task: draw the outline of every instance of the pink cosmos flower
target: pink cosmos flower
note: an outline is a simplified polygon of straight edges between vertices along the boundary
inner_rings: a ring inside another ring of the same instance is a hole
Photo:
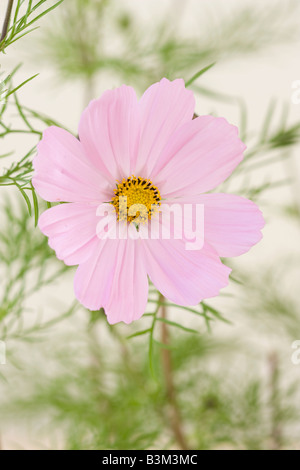
[[[45,211],[39,219],[39,228],[49,239],[49,244],[56,252],[57,257],[69,265],[78,265],[74,283],[75,296],[87,309],[96,310],[103,306],[110,324],[122,321],[128,323],[141,317],[145,310],[148,296],[148,276],[157,289],[168,299],[179,305],[188,306],[195,305],[205,298],[216,296],[228,283],[230,269],[221,262],[219,258],[241,255],[260,240],[264,220],[258,207],[251,201],[235,195],[215,193],[202,194],[215,188],[229,176],[242,159],[245,146],[238,136],[238,130],[223,118],[216,118],[210,115],[193,118],[195,102],[192,92],[185,89],[183,80],[163,80],[150,86],[139,101],[133,88],[124,85],[119,88],[107,91],[97,100],[92,101],[83,113],[79,125],[79,140],[63,129],[53,126],[44,131],[34,163],[33,185],[41,197],[50,202],[64,202]],[[181,204],[190,203],[204,204],[204,244],[201,250],[187,251],[184,239],[103,239],[96,233],[99,220],[97,206],[104,204],[112,209],[110,216],[120,224],[127,224],[134,219],[121,220],[118,196],[127,194],[132,202],[144,202],[148,208],[153,201],[158,203],[157,214],[148,213],[149,225],[159,215],[161,203],[171,200]]]

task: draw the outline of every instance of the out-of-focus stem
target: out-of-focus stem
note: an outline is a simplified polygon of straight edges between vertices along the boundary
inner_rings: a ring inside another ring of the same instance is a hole
[[[89,75],[86,79],[85,81],[84,98],[84,107],[86,107],[89,103],[91,100],[95,98],[94,83],[94,79],[93,75]]]
[[[172,362],[170,350],[166,348],[161,348],[162,367],[165,380],[167,397],[170,408],[170,422],[172,431],[175,439],[180,449],[188,451],[189,447],[183,431],[183,425],[181,415],[176,396],[176,389],[174,384]],[[162,343],[167,345],[169,342],[168,324],[161,322],[161,335]],[[164,296],[160,294],[161,314],[161,318],[167,319],[167,308],[164,304],[165,300]]]
[[[269,355],[270,383],[270,397],[271,419],[271,446],[272,450],[280,450],[282,443],[282,432],[280,420],[280,408],[279,385],[279,375],[278,358],[277,354],[274,352]]]
[[[0,38],[0,44],[6,36],[8,29],[9,24],[14,0],[9,0],[7,6],[6,14],[5,17],[2,29],[1,37]]]

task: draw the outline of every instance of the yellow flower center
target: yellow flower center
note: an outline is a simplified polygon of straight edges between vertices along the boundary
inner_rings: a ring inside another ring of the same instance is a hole
[[[158,209],[161,204],[161,199],[159,190],[150,180],[132,175],[132,176],[122,180],[122,182],[117,181],[117,187],[114,191],[115,195],[112,199],[111,202],[115,208],[118,220],[124,220],[130,222],[135,221],[135,223],[144,223],[153,216],[154,213],[158,211]]]

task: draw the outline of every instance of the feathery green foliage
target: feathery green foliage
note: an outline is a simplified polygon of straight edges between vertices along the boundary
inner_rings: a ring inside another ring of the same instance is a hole
[[[247,317],[252,321],[246,332],[261,330],[267,337],[272,330],[288,344],[298,331],[298,304],[296,299],[287,298],[279,286],[281,275],[275,276],[272,265],[257,277],[243,272],[232,278],[231,287],[235,295],[234,300],[221,294],[219,303],[206,301],[195,307],[183,307],[165,301],[151,284],[148,309],[140,321],[130,326],[107,324],[104,311],[88,312],[76,302],[65,308],[60,305],[55,309],[54,293],[50,298],[54,306],[49,318],[48,301],[40,311],[33,299],[51,287],[53,293],[60,283],[70,282],[67,273],[72,270],[57,260],[47,241],[34,226],[46,205],[38,199],[31,182],[33,172],[32,159],[44,128],[51,125],[65,126],[40,111],[23,105],[18,93],[23,86],[34,86],[34,75],[16,85],[18,66],[3,77],[0,93],[0,143],[12,136],[28,135],[33,143],[19,155],[12,149],[1,153],[0,191],[11,193],[1,206],[0,252],[0,339],[7,342],[9,367],[0,369],[1,398],[0,403],[2,434],[12,419],[21,423],[23,419],[44,424],[44,433],[54,435],[58,425],[61,431],[57,447],[69,449],[117,449],[182,448],[174,428],[174,415],[179,422],[188,445],[195,449],[236,448],[243,449],[272,449],[295,445],[291,432],[299,414],[297,400],[298,386],[286,373],[279,345],[268,347],[269,356],[258,344],[254,352],[248,339],[227,334]],[[288,123],[285,107],[277,124],[272,117],[279,104],[271,101],[263,121],[257,129],[248,129],[248,111],[243,99],[202,86],[203,75],[213,73],[218,64],[232,57],[244,56],[295,38],[297,34],[295,12],[300,6],[292,0],[287,8],[277,1],[271,9],[245,4],[231,15],[220,15],[220,20],[207,20],[205,27],[201,27],[187,35],[181,33],[180,18],[175,15],[171,27],[166,13],[158,21],[145,24],[118,2],[105,0],[76,0],[72,2],[17,0],[14,4],[0,46],[0,51],[9,54],[9,46],[37,28],[41,18],[51,12],[51,19],[31,53],[55,67],[59,81],[80,79],[88,97],[93,93],[93,85],[98,77],[108,78],[111,87],[120,81],[133,85],[141,92],[150,84],[164,76],[171,78],[183,77],[197,96],[209,98],[216,109],[219,102],[231,103],[239,112],[241,136],[249,146],[245,158],[236,172],[221,187],[222,191],[231,190],[254,199],[262,198],[269,189],[289,184],[288,178],[257,180],[258,172],[286,162],[292,149],[300,142],[300,122]],[[295,202],[288,210],[299,221],[299,211]],[[12,196],[12,186],[18,189],[22,206]],[[225,338],[220,339],[219,329],[222,325]],[[164,309],[168,309],[168,317],[162,314]]]

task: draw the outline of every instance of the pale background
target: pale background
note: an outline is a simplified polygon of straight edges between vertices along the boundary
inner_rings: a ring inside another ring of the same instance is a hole
[[[270,47],[258,54],[249,55],[243,58],[223,60],[202,77],[201,84],[224,93],[243,97],[248,109],[249,127],[254,131],[259,128],[271,99],[276,98],[280,104],[276,112],[279,113],[281,104],[290,103],[290,123],[300,119],[300,104],[296,105],[291,103],[292,83],[296,80],[300,80],[299,41],[292,44]],[[86,95],[80,82],[66,83],[59,80],[51,66],[41,65],[32,58],[39,32],[37,31],[10,47],[6,56],[0,56],[1,72],[9,72],[18,62],[24,62],[14,81],[18,83],[36,73],[41,74],[19,92],[19,98],[22,103],[53,117],[75,133],[81,112],[86,104]],[[300,223],[280,216],[280,206],[289,204],[295,197],[300,208],[299,182],[300,178],[299,146],[293,153],[293,157],[290,161],[267,167],[267,176],[276,179],[285,175],[292,176],[294,181],[291,186],[266,192],[263,198],[262,208],[267,222],[262,242],[252,250],[235,261],[239,268],[253,271],[259,279],[261,269],[266,265],[276,267],[277,261],[287,257],[295,258],[300,256]],[[200,28],[199,15],[194,12],[200,9],[215,17],[216,21],[223,15],[227,15],[241,3],[237,0],[224,1],[220,0],[185,1],[153,0],[122,0],[122,6],[130,8],[146,24],[169,11],[169,5],[174,3],[174,9],[180,8],[184,19],[181,27],[188,33],[195,28]],[[40,445],[53,446],[53,441],[39,434],[43,424],[30,422],[20,428],[12,424],[2,432],[2,445],[5,449],[22,447],[27,448],[35,448]],[[233,326],[219,326],[215,333],[223,336],[235,334],[242,342],[247,339],[250,347],[267,349],[273,341],[277,346],[280,341],[279,335],[263,335],[248,329],[248,319],[235,312]],[[63,285],[57,284],[54,292],[45,290],[31,301],[44,307],[46,314],[56,308],[69,305],[73,299],[72,270],[70,270],[69,282]],[[218,115],[222,115],[234,124],[239,125],[239,117],[236,107],[222,102],[215,103],[207,99],[202,99],[197,102],[196,112],[201,115],[217,110]],[[16,155],[29,147],[29,139],[20,135],[7,138],[1,152],[9,151],[13,145],[16,150]],[[287,294],[297,298],[299,288],[299,271],[291,271],[286,284]],[[106,89],[121,85],[116,80],[110,81],[108,77],[99,76],[94,92],[96,98]],[[285,367],[293,377],[300,377],[300,366],[293,365],[290,360],[291,352],[290,345],[283,345],[286,358]],[[51,337],[59,336],[61,328],[66,328],[77,335],[83,323],[84,312],[77,316],[77,324],[56,326],[59,331],[52,330]],[[267,9],[272,5],[272,1],[259,2],[256,0],[249,3],[259,5],[262,10]],[[39,361],[38,345],[30,345],[33,361]],[[11,368],[12,389],[18,370],[10,364],[1,367]],[[15,198],[20,197],[15,189],[1,190],[1,199],[6,192]],[[238,369],[245,366],[237,357],[230,365]],[[39,23],[42,29],[50,20],[55,11]],[[3,13],[6,1],[0,3],[0,18],[3,18]],[[230,298],[225,312],[231,315]],[[212,304],[219,305],[221,300],[215,299]],[[56,446],[61,434],[57,430]],[[259,178],[265,178],[264,169]],[[232,285],[227,291],[235,291]],[[203,23],[207,16],[202,14]]]

